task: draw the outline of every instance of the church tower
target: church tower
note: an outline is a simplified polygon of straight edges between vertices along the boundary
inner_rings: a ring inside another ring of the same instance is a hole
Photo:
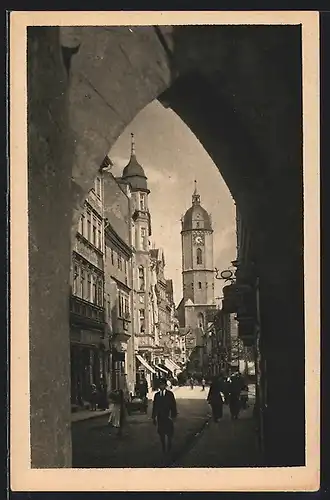
[[[214,290],[213,240],[213,232],[211,218],[207,211],[201,205],[201,200],[197,190],[197,184],[195,180],[195,188],[192,197],[192,205],[187,211],[181,220],[182,224],[181,236],[182,246],[182,272],[183,294],[183,301],[186,311],[185,315],[186,319],[185,322],[186,326],[195,327],[205,327],[205,316],[206,310],[215,307]],[[187,312],[187,308],[192,308],[191,313]]]

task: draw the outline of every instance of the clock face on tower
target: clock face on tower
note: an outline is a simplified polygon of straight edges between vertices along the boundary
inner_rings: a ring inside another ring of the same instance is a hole
[[[201,231],[194,231],[193,234],[193,240],[194,244],[199,245],[204,245],[204,233]]]

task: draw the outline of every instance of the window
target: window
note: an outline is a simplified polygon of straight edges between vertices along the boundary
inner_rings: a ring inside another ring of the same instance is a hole
[[[141,228],[141,246],[143,250],[147,250],[147,241],[146,230],[145,228]]]
[[[145,330],[145,311],[144,309],[140,309],[139,312],[140,329],[140,333],[143,333]]]
[[[198,288],[201,289],[202,289],[202,283],[200,282],[198,282]]]
[[[91,213],[88,209],[87,214],[87,232],[86,237],[90,242],[91,238]]]
[[[146,207],[145,200],[145,194],[142,194],[141,192],[140,197],[140,209],[141,211],[145,211]]]
[[[81,296],[84,300],[86,297],[86,293],[85,286],[86,288],[85,281],[86,283],[85,277],[86,279],[85,270],[83,269],[82,268],[80,277],[81,283]]]
[[[128,317],[130,312],[129,309],[129,303],[128,298],[125,298],[124,301],[124,307],[125,317]]]
[[[97,223],[97,227],[98,235],[97,233],[98,247],[100,249],[102,249],[102,225],[100,221],[98,221]]]
[[[145,267],[141,266],[139,268],[139,289],[140,291],[144,291],[145,289],[145,283],[144,268]]]
[[[100,177],[96,177],[95,182],[95,192],[98,197],[101,198],[101,186],[102,186]]]
[[[118,300],[119,298],[118,307],[118,313],[119,317],[122,317],[123,313],[123,308],[122,297],[120,293],[119,294]]]
[[[118,263],[118,269],[122,270],[123,266],[123,263],[122,258],[119,254],[117,259]]]
[[[202,264],[202,251],[199,247],[197,250],[197,262],[198,266],[200,264]]]
[[[80,218],[79,223],[78,232],[82,235],[84,236],[85,230],[85,214],[82,214]]]
[[[92,235],[92,242],[94,246],[97,246],[97,221],[95,216],[93,216],[93,220]]]
[[[114,252],[112,248],[111,249],[111,262],[113,266],[114,264]]]
[[[99,278],[97,282],[97,303],[99,306],[103,306],[103,282],[101,278]]]
[[[97,298],[97,279],[94,275],[93,277],[92,292],[92,301],[95,305],[96,304],[98,303]]]
[[[79,268],[77,264],[74,265],[73,276],[73,293],[74,295],[78,295],[78,286],[79,272]]]
[[[125,267],[125,283],[127,286],[128,282],[128,261],[126,260],[124,261]]]
[[[90,273],[89,272],[87,277],[88,283],[87,288],[86,299],[89,301],[91,301],[91,288],[92,278]]]

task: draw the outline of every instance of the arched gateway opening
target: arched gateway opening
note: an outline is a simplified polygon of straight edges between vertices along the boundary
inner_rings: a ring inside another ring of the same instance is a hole
[[[301,75],[301,35],[299,26],[84,27],[77,29],[49,27],[28,28],[29,250],[30,282],[30,360],[32,467],[67,467],[71,465],[70,410],[70,381],[68,287],[71,254],[70,239],[76,232],[82,205],[104,158],[122,132],[141,109],[156,98],[175,111],[194,133],[219,169],[233,196],[252,245],[242,259],[251,265],[238,268],[242,283],[257,279],[260,316],[260,344],[264,397],[262,412],[264,463],[271,466],[304,464],[304,350],[302,198]]]

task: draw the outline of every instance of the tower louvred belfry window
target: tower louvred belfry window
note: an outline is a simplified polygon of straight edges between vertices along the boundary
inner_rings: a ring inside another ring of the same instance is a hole
[[[202,251],[199,247],[197,250],[197,263],[198,265],[202,264]]]
[[[144,291],[145,287],[145,279],[144,268],[145,267],[141,266],[139,268],[139,289],[140,291]]]

